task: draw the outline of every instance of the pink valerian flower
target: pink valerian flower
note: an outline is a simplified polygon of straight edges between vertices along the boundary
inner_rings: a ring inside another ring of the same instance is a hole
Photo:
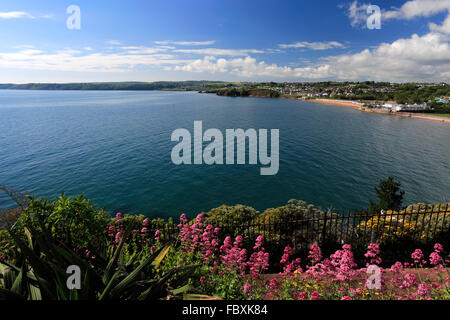
[[[115,227],[111,225],[111,226],[108,227],[108,236],[110,237],[114,237],[114,235]]]
[[[210,261],[212,256],[215,251],[218,251],[218,244],[217,237],[219,232],[219,228],[214,228],[213,226],[209,225],[205,227],[204,222],[204,218],[202,214],[199,214],[195,221],[192,225],[186,224],[187,220],[184,214],[181,216],[179,225],[180,231],[179,237],[181,241],[181,246],[184,252],[193,254],[197,251],[201,253],[205,262]]]
[[[436,252],[431,253],[429,259],[430,257],[430,264],[435,265],[439,265],[443,263],[443,260],[439,253],[440,252],[434,251]]]
[[[252,295],[251,294],[252,287],[251,284],[247,283],[245,285],[244,283],[243,290],[244,294]]]
[[[357,276],[358,276],[359,272],[355,269],[357,266],[354,260],[353,254],[351,250],[351,246],[345,243],[342,248],[344,250],[339,250],[330,256],[330,265],[332,268],[330,274],[334,276],[336,281],[345,281],[350,280]]]
[[[298,297],[300,301],[301,300],[305,300],[309,297],[308,296],[306,292],[301,292]]]
[[[247,264],[252,274],[253,278],[257,278],[261,272],[265,271],[268,269],[269,265],[269,253],[262,250],[261,251],[255,252],[252,254]]]
[[[331,271],[328,265],[329,264],[325,262],[323,263],[316,263],[315,265],[311,266],[307,266],[307,270],[306,270],[305,274],[312,276],[315,278],[323,277],[328,276]],[[329,261],[327,258],[326,261]]]
[[[394,273],[390,280],[391,283],[396,286],[400,286],[402,284],[403,280],[403,276],[404,268],[401,262],[397,261],[394,265],[391,266],[390,271]]]
[[[438,243],[437,242],[434,246],[434,251],[438,253],[443,253],[444,251],[444,249],[442,245]]]
[[[441,256],[442,253],[444,253],[444,249],[442,245],[438,243],[437,242],[434,246],[434,252],[430,254],[429,258],[430,264],[435,266],[440,265],[444,264],[444,260]]]
[[[355,296],[358,296],[362,294],[362,290],[359,288],[356,289],[350,288],[350,293]]]
[[[322,298],[318,292],[317,291],[313,291],[311,294],[311,300],[321,300]]]
[[[343,250],[350,251],[352,250],[352,248],[350,244],[344,244],[342,247]]]
[[[123,233],[124,232],[120,231],[116,233],[115,238],[115,242],[118,243],[119,243],[121,238],[122,238]]]
[[[269,266],[269,253],[265,252],[265,249],[262,247],[264,243],[264,236],[258,236],[255,245],[252,249],[256,251],[250,256],[249,262],[247,264],[252,274],[253,278],[257,278],[262,271],[266,271]]]
[[[375,243],[372,243],[368,246],[368,250],[364,256],[367,258],[370,258],[370,263],[366,263],[368,264],[365,266],[373,265],[377,265],[381,264],[382,260],[379,256],[380,252],[380,250],[379,245]]]
[[[348,296],[345,296],[340,299],[341,300],[354,300],[352,298]]]
[[[196,221],[199,226],[199,227],[203,226],[204,218],[202,214],[198,214],[196,218]]]
[[[200,246],[202,255],[205,263],[209,261],[211,259],[214,252],[217,251],[218,242],[217,239],[217,235],[216,230],[218,233],[218,228],[214,229],[213,225],[208,225],[200,237]]]
[[[426,284],[419,284],[418,287],[418,289],[416,293],[417,296],[426,297],[430,295],[431,294],[431,290],[429,286]]]
[[[320,247],[315,243],[310,247],[310,249],[308,257],[312,262],[314,264],[318,263],[322,258],[322,255]]]
[[[413,287],[416,287],[417,285],[418,284],[416,275],[415,275],[411,273],[406,273],[404,277],[404,280],[400,287],[401,289]]]
[[[264,242],[264,237],[260,235],[261,236],[258,236],[256,240],[255,245],[253,248],[253,250],[257,250],[263,246]]]
[[[188,221],[188,220],[185,214],[183,214],[185,213],[181,214],[180,219],[180,224],[182,225],[187,223]]]
[[[141,232],[144,236],[147,232],[149,230],[145,227],[144,226],[141,230]]]
[[[224,240],[224,242],[222,246],[220,247],[220,251],[225,253],[232,248],[232,241],[230,236],[227,236]]]
[[[122,213],[118,212],[115,217],[116,219],[115,223],[118,224],[122,223],[123,221]]]
[[[160,230],[156,230],[155,233],[155,239],[156,241],[160,240]]]
[[[243,237],[241,235],[237,235],[239,236],[236,236],[234,243],[235,244],[233,245],[238,247],[242,245],[243,241]]]
[[[145,218],[142,223],[144,226],[148,226],[150,223],[149,219],[147,218]]]
[[[233,245],[229,236],[226,237],[223,244],[220,248],[220,252],[223,254],[220,257],[224,266],[228,268],[233,269],[242,274],[245,274],[247,253],[246,249],[241,249],[243,237],[238,235],[235,239]]]
[[[290,260],[293,253],[291,247],[287,246],[286,246],[284,250],[284,253],[280,262],[283,266],[283,272],[285,276],[289,275],[291,273],[296,270],[302,272],[302,270],[300,266],[301,260],[302,259],[298,258],[292,261]]]
[[[272,278],[274,279],[270,280],[269,284],[268,284],[270,288],[274,289],[278,289],[280,287],[280,283],[276,278]]]
[[[404,268],[401,262],[397,261],[394,265],[391,266],[390,270],[393,272],[398,273],[402,273]]]
[[[421,260],[423,260],[424,256],[422,251],[420,249],[416,249],[411,255],[411,257],[414,261],[416,264],[420,263]]]

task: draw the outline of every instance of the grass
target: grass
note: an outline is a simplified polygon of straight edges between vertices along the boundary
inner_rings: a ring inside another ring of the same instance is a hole
[[[450,114],[432,114],[430,115],[442,117],[446,117],[450,118]]]

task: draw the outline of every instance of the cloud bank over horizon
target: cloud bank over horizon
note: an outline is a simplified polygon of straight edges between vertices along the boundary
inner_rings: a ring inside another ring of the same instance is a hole
[[[117,40],[104,40],[102,45],[89,43],[84,45],[58,48],[25,43],[8,47],[0,47],[0,82],[65,82],[76,81],[85,77],[86,81],[126,81],[183,80],[194,79],[250,81],[270,80],[278,81],[365,80],[403,82],[450,82],[450,0],[413,0],[404,2],[401,6],[382,10],[382,23],[393,23],[398,20],[407,23],[416,19],[428,19],[424,28],[390,41],[381,41],[377,44],[360,48],[351,41],[343,39],[319,39],[312,41],[300,37],[294,41],[272,41],[266,46],[259,45],[252,48],[223,46],[224,40],[199,39],[155,40],[138,43],[121,37]],[[354,1],[341,8],[336,7],[336,14],[347,15],[347,24],[361,32],[371,32],[365,29],[367,3]],[[17,21],[21,18],[35,18],[25,11],[0,11],[0,20]]]

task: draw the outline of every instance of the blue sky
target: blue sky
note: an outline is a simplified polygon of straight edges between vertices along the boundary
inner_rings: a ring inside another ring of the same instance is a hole
[[[437,82],[450,80],[450,0],[375,0],[371,2],[349,0],[293,1],[197,0],[135,1],[57,0],[9,0],[0,2],[0,83],[53,82],[190,80],[197,79],[242,81],[261,81],[383,80],[388,81],[430,81]],[[366,25],[368,5],[378,5],[381,9],[381,29],[369,30]],[[69,5],[77,5],[81,12],[81,27],[78,31],[67,28],[66,21],[70,15],[66,12]]]

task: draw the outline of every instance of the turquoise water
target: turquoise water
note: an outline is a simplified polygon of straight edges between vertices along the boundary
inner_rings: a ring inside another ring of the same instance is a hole
[[[0,91],[0,184],[41,196],[55,197],[62,192],[73,195],[82,193],[107,210],[145,214],[149,216],[178,216],[182,211],[190,215],[225,204],[247,204],[260,210],[282,205],[292,198],[301,199],[324,208],[350,209],[367,207],[370,199],[376,199],[373,187],[381,179],[392,175],[401,181],[406,194],[405,203],[450,201],[450,125],[436,122],[364,113],[348,108],[292,100],[255,98],[232,98],[191,92],[15,91]],[[280,129],[280,169],[276,176],[260,176],[260,165],[175,166],[171,161],[171,150],[175,143],[170,140],[172,131],[178,128],[186,128],[193,132],[194,120],[203,120],[203,129],[251,128]]]

